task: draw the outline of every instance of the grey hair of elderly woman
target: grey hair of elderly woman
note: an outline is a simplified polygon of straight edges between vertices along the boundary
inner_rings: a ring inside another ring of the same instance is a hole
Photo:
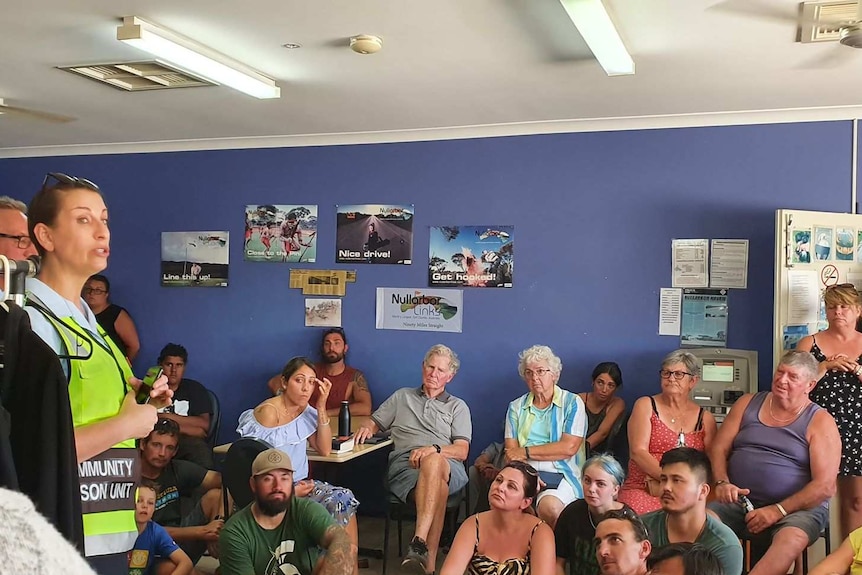
[[[527,363],[534,363],[545,362],[550,370],[558,377],[562,370],[562,363],[559,357],[555,355],[550,347],[542,345],[534,345],[519,354],[518,372],[523,379]]]
[[[679,349],[668,354],[662,361],[661,368],[664,369],[672,365],[682,363],[685,367],[686,371],[693,376],[699,377],[701,373],[701,369],[700,364],[696,357],[691,353],[681,349]]]
[[[780,359],[779,364],[789,367],[802,368],[808,372],[807,379],[814,381],[817,380],[817,376],[819,372],[819,364],[815,357],[808,351],[794,350],[785,353]]]
[[[453,374],[457,373],[460,366],[460,362],[457,355],[452,349],[442,344],[436,344],[429,349],[423,360],[423,365],[426,365],[432,356],[437,355],[448,358],[450,365],[450,369]]]

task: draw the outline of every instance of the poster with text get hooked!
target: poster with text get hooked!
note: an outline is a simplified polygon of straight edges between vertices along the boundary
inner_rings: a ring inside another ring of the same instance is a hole
[[[203,232],[161,232],[161,285],[169,287],[226,287],[228,283],[229,255],[229,231],[207,231]]]
[[[448,226],[444,227],[431,227],[429,247],[429,287],[498,287],[511,288],[513,284],[514,250],[514,226]]]
[[[412,263],[412,246],[414,205],[365,204],[363,205],[336,205],[337,218],[336,243],[336,263],[393,264],[408,265]]]
[[[262,262],[293,263],[305,262],[314,263],[316,259],[316,245],[318,207],[314,205],[265,205],[247,205],[245,209],[245,227],[243,256],[245,261]]]

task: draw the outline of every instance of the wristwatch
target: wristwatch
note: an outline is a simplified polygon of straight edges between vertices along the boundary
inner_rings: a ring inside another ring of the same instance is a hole
[[[441,453],[442,448],[441,447],[440,445],[436,444],[432,444],[432,448],[433,446],[435,448],[437,453]]]

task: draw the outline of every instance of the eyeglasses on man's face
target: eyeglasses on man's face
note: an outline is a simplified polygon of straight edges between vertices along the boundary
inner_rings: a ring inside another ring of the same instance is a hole
[[[44,190],[50,186],[52,180],[59,184],[69,186],[73,185],[99,192],[99,188],[96,184],[89,180],[84,178],[80,178],[61,173],[52,172],[46,174],[45,178],[43,179],[42,190]]]
[[[662,379],[666,379],[678,381],[683,379],[686,376],[690,376],[694,375],[688,372],[680,371],[660,370],[659,373]]]
[[[92,288],[86,287],[82,290],[84,294],[87,294],[102,295],[107,293],[107,290],[99,288]]]
[[[0,233],[0,238],[13,239],[17,241],[17,247],[20,249],[26,249],[32,246],[33,243],[29,236],[25,235],[13,235],[2,233]]]
[[[538,368],[534,370],[528,368],[524,370],[524,377],[528,379],[534,376],[538,377],[542,377],[547,374],[551,373],[552,370],[544,368]]]

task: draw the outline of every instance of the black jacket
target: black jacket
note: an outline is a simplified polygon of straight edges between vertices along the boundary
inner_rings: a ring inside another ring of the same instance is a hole
[[[83,551],[83,527],[76,451],[67,380],[59,359],[50,347],[31,329],[28,314],[18,306],[6,301],[8,311],[0,305],[0,332],[3,338],[2,357],[3,368],[0,383],[0,479],[4,486],[20,490],[33,500],[38,510],[72,543]],[[8,426],[3,426],[2,417],[7,417]]]

